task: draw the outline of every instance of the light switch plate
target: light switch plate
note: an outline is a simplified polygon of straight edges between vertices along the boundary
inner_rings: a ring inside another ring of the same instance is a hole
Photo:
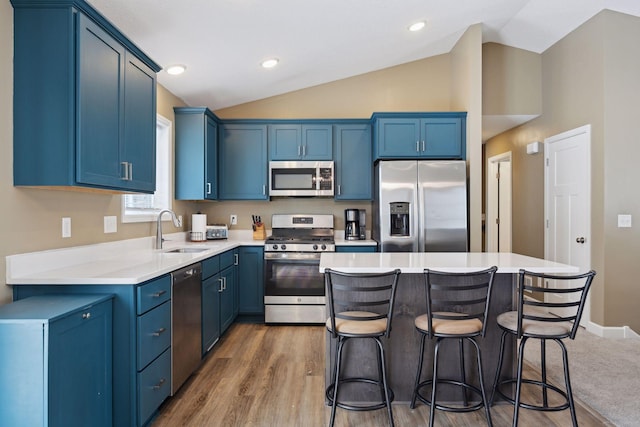
[[[632,226],[632,215],[628,214],[619,214],[618,217],[618,228],[631,228]]]
[[[70,238],[71,236],[71,218],[69,217],[63,217],[62,220],[62,238]]]
[[[113,233],[117,232],[117,217],[115,216],[105,216],[104,219],[104,233]]]

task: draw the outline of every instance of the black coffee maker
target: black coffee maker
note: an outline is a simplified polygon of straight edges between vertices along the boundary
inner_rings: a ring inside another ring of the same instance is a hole
[[[345,240],[360,240],[360,230],[361,226],[360,221],[360,209],[345,209]]]

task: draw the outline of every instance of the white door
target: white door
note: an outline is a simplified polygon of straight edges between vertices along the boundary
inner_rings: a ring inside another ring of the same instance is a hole
[[[487,170],[487,198],[486,205],[487,209],[486,216],[486,252],[511,252],[512,244],[512,195],[511,152],[507,152],[492,157],[488,159]]]
[[[582,127],[545,139],[545,217],[546,221],[545,234],[545,258],[551,260],[580,267],[580,273],[590,270],[590,176],[591,172],[590,159],[590,124]],[[547,294],[550,301],[565,302],[573,296],[569,294]],[[590,318],[590,303],[588,300],[580,324],[587,324]]]

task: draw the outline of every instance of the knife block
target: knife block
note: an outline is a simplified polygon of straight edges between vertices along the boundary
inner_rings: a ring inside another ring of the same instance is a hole
[[[256,240],[265,240],[266,238],[266,231],[264,225],[264,224],[260,225],[256,225],[254,230],[253,233],[253,239]]]

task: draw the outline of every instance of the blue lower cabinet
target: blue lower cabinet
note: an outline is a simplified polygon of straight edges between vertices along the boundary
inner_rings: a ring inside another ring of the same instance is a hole
[[[94,285],[25,285],[13,286],[13,297],[16,302],[34,296],[64,295],[72,297],[95,297],[105,294],[113,294],[113,332],[109,332],[114,350],[100,353],[112,355],[113,374],[109,371],[108,382],[113,391],[113,411],[109,410],[109,416],[97,417],[79,424],[64,422],[64,427],[77,425],[140,426],[148,424],[164,399],[169,395],[171,379],[170,358],[170,347],[159,343],[147,348],[146,339],[152,338],[152,342],[165,340],[171,334],[166,322],[171,295],[171,280],[169,275],[164,275],[141,284]],[[58,369],[63,375],[73,378],[73,385],[82,384],[78,358],[85,350],[85,341],[91,343],[90,339],[83,339],[81,348],[70,347],[67,356],[68,366]],[[12,396],[25,401],[35,401],[37,397],[24,398],[27,394],[20,396],[14,383],[9,394],[1,390],[0,408],[7,401],[6,396]],[[3,362],[4,353],[0,350],[0,382],[9,377],[3,370],[12,365]],[[41,422],[35,423],[6,423],[0,417],[0,425],[46,425]],[[82,414],[81,407],[90,406],[83,404],[74,404],[73,411]],[[57,393],[63,397],[71,391]],[[0,349],[8,348],[2,343]],[[145,337],[148,331],[152,337]],[[5,413],[4,409],[0,409],[0,414]],[[140,382],[148,379],[148,384]],[[29,367],[36,363],[31,361]]]
[[[167,349],[155,360],[147,367],[137,375],[138,393],[137,392],[138,406],[138,425],[144,425],[151,417],[155,412],[163,401],[170,395],[171,389],[171,350]]]
[[[112,295],[50,295],[32,297],[0,307],[0,403],[0,426],[112,426]]]
[[[239,248],[238,290],[239,298],[239,314],[244,315],[264,315],[264,248],[261,246],[258,247],[248,246]]]
[[[367,252],[372,253],[378,251],[376,250],[376,246],[336,246],[336,252],[342,252],[363,253]]]

